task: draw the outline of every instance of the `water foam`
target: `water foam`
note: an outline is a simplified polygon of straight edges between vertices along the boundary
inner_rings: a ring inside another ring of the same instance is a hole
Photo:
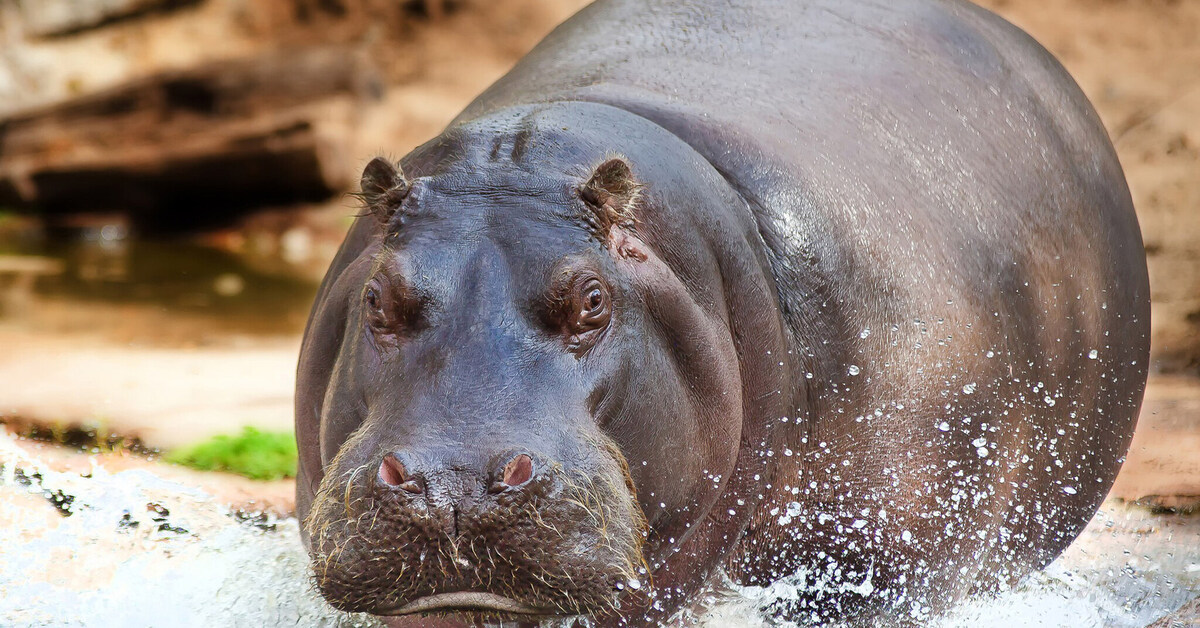
[[[111,473],[95,465],[87,476],[54,472],[26,453],[7,434],[0,434],[0,625],[41,626],[380,626],[375,619],[335,612],[312,589],[295,519],[257,519],[247,523],[200,491],[139,469]],[[1200,592],[1200,518],[1153,516],[1142,510],[1109,503],[1097,514],[1083,534],[1057,561],[1010,592],[970,601],[935,623],[936,628],[1144,626],[1183,604]],[[687,620],[707,628],[752,628],[796,625],[765,618],[760,610],[775,602],[801,595],[803,578],[799,576],[765,587],[739,587],[727,582],[704,595],[704,609]]]

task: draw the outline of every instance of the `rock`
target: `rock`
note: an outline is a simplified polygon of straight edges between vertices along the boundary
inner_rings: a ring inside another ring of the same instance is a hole
[[[322,200],[343,189],[350,179],[343,141],[330,119],[330,110],[352,110],[371,71],[361,59],[343,48],[309,48],[229,62],[216,62],[183,71],[161,73],[97,93],[11,116],[0,127],[0,204],[37,208],[50,215],[79,211],[113,210],[130,212],[143,224],[172,227],[218,222],[244,208]]]
[[[164,10],[195,3],[200,0],[17,0],[16,4],[24,21],[26,33],[36,36],[61,36],[87,30],[119,20],[138,16],[156,10]]]

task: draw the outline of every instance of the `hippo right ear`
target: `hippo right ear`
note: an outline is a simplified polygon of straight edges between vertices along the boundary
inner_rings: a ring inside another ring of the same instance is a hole
[[[606,238],[613,226],[629,226],[637,221],[636,212],[643,185],[637,181],[628,162],[623,157],[612,157],[603,162],[593,170],[587,182],[582,185],[579,190],[580,196],[591,211],[589,221],[600,237]]]
[[[398,166],[381,157],[376,157],[365,167],[360,183],[361,191],[359,196],[363,199],[366,209],[382,223],[387,224],[408,193],[411,186]]]

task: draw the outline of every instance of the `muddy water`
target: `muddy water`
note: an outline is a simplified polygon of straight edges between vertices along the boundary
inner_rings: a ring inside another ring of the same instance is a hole
[[[116,226],[108,225],[64,239],[21,244],[0,236],[0,254],[18,253],[55,261],[59,270],[39,276],[30,294],[14,294],[10,286],[1,295],[0,305],[16,305],[0,308],[0,319],[29,319],[43,325],[58,323],[65,332],[74,329],[76,321],[63,311],[81,311],[87,314],[119,308],[121,314],[137,316],[169,337],[173,321],[202,321],[212,333],[300,334],[317,289],[317,275],[299,263],[290,263],[277,244],[264,254],[243,243],[240,253],[192,239],[141,239],[124,237]],[[137,340],[156,342],[153,332]]]
[[[196,490],[141,470],[112,473],[97,467],[87,474],[51,472],[14,443],[11,436],[0,435],[0,626],[376,626],[370,617],[341,614],[326,606],[310,587],[296,521],[234,514]],[[1054,564],[999,597],[973,600],[939,623],[938,628],[1034,626],[1143,626],[1173,610],[1200,593],[1200,517],[1155,516],[1111,503],[1098,513],[1080,539]],[[778,599],[796,595],[794,583],[783,582],[769,588],[736,588],[706,597],[706,609],[693,619],[707,628],[772,626],[758,610]]]

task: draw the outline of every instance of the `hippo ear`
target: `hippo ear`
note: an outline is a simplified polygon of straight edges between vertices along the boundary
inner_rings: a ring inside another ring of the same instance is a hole
[[[590,221],[602,237],[606,235],[613,226],[629,226],[636,222],[636,209],[643,186],[635,178],[629,165],[623,158],[615,157],[607,160],[595,168],[588,181],[581,186],[579,194],[591,211]]]
[[[367,209],[382,223],[387,223],[398,208],[410,189],[410,185],[400,168],[382,157],[376,157],[365,167],[360,183],[361,191],[360,196],[363,200]]]

